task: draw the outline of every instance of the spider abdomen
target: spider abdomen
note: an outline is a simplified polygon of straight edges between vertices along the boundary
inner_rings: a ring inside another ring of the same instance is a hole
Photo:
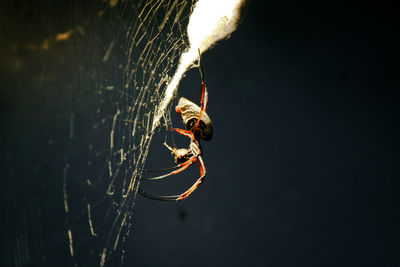
[[[192,131],[195,135],[206,141],[211,140],[213,135],[213,128],[212,123],[209,117],[205,111],[203,111],[199,124],[197,128],[196,132],[194,132],[194,128],[198,119],[200,115],[201,108],[197,105],[189,100],[183,97],[181,97],[176,107],[176,111],[180,114],[185,125],[186,129]]]

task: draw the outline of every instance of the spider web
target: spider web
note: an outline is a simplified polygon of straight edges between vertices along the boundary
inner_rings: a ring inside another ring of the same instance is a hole
[[[238,18],[231,14],[241,1],[221,1],[216,3],[234,2],[228,10],[217,6],[213,0],[188,1],[184,0],[121,1],[115,0],[94,1],[60,1],[55,4],[50,1],[42,1],[31,3],[7,2],[4,9],[23,15],[13,17],[14,22],[25,34],[11,30],[7,33],[11,38],[3,41],[15,52],[7,54],[2,64],[8,68],[18,70],[30,61],[35,63],[38,69],[27,81],[47,94],[56,94],[58,101],[47,105],[52,109],[62,110],[53,115],[51,122],[61,128],[60,138],[54,137],[48,141],[48,145],[59,144],[60,149],[55,154],[56,162],[64,162],[57,171],[60,179],[42,180],[48,183],[62,179],[62,197],[64,206],[65,226],[64,236],[58,238],[66,241],[63,247],[74,265],[93,266],[113,266],[123,264],[126,255],[124,245],[133,232],[134,217],[133,213],[136,202],[137,191],[153,137],[160,124],[171,124],[171,105],[181,78],[188,69],[194,66],[200,49],[203,53],[219,40],[228,36],[234,30]],[[27,217],[23,215],[21,232],[26,233],[21,240],[17,238],[14,255],[14,264],[23,266],[29,262],[44,263],[33,257],[43,253],[39,247],[28,248]],[[27,54],[29,59],[21,57]]]
[[[90,77],[82,77],[78,82],[91,83],[83,85],[91,88],[89,94],[94,106],[80,114],[70,114],[70,136],[77,135],[74,130],[79,118],[86,117],[90,114],[89,122],[93,131],[87,138],[98,141],[88,143],[88,163],[69,160],[64,167],[64,198],[66,217],[66,228],[69,244],[69,253],[76,263],[89,263],[98,262],[99,266],[122,264],[125,256],[124,243],[131,234],[133,222],[133,212],[142,170],[145,164],[153,134],[150,129],[155,107],[159,104],[163,91],[177,65],[180,55],[188,46],[185,28],[194,2],[174,0],[175,1],[129,1],[117,3],[113,1],[95,11],[93,17],[84,31],[89,33],[76,37],[86,39],[82,42],[86,45],[79,56],[80,68],[92,69]],[[82,188],[82,193],[75,192],[76,188]],[[86,48],[95,48],[95,51],[86,51]],[[82,173],[82,169],[89,170],[86,175]]]

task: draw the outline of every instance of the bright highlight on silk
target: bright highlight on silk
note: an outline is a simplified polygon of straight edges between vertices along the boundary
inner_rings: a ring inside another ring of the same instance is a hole
[[[227,37],[236,29],[239,20],[241,8],[245,0],[199,0],[196,5],[190,17],[187,29],[188,38],[191,46],[182,54],[176,71],[168,85],[163,98],[160,104],[156,110],[155,115],[153,120],[152,131],[159,125],[159,122],[179,85],[180,81],[185,73],[199,57],[199,50],[203,53],[214,45],[218,41]]]

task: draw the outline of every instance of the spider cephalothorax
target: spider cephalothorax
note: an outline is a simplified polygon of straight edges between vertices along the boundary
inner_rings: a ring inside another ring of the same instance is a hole
[[[201,85],[202,90],[200,107],[187,99],[181,96],[175,111],[180,114],[183,122],[187,130],[176,128],[170,128],[173,130],[183,135],[187,136],[191,140],[189,148],[171,148],[168,144],[164,143],[174,156],[175,162],[179,164],[171,169],[176,169],[176,170],[160,176],[149,178],[141,178],[145,180],[156,180],[180,173],[197,161],[200,169],[200,177],[190,188],[180,195],[173,195],[163,196],[150,194],[144,191],[139,186],[138,190],[141,194],[149,198],[159,200],[172,200],[179,201],[184,199],[190,195],[203,181],[203,180],[206,175],[206,169],[202,157],[202,152],[200,144],[200,139],[207,141],[211,140],[213,135],[213,127],[210,119],[206,112],[206,110],[208,99],[208,94],[203,74],[200,55],[199,58],[199,69],[202,82]]]

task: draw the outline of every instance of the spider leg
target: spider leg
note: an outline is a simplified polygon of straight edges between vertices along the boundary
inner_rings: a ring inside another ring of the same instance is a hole
[[[140,179],[147,180],[156,180],[163,179],[163,178],[177,174],[186,169],[196,161],[197,159],[196,155],[194,155],[194,156],[185,162],[178,165],[176,166],[180,169],[175,170],[171,172],[160,176],[148,178],[143,178],[143,177]]]
[[[180,164],[179,165],[167,168],[160,169],[156,170],[144,169],[140,169],[144,172],[163,172],[170,171],[178,169]]]
[[[169,201],[175,201],[179,196],[180,195],[167,196],[163,196],[150,194],[146,192],[142,189],[139,186],[138,191],[141,195],[142,195],[146,197],[154,200]]]
[[[193,132],[189,131],[190,130],[185,130],[177,128],[170,128],[170,129],[175,131],[181,134],[186,136],[192,140],[193,141],[195,141],[195,138]]]
[[[165,142],[163,143],[165,147],[167,147],[172,153],[174,151],[172,147],[171,147]]]
[[[199,162],[200,173],[201,175],[199,179],[186,191],[183,193],[179,195],[170,195],[166,196],[162,195],[156,195],[150,194],[144,191],[139,187],[138,192],[144,196],[149,198],[152,199],[166,201],[180,201],[188,197],[191,193],[197,189],[199,185],[203,182],[204,178],[206,175],[206,169],[203,160],[201,156],[198,156]]]
[[[181,194],[179,198],[175,199],[178,201],[180,201],[186,198],[198,188],[198,187],[203,181],[206,175],[206,170],[205,165],[201,156],[199,156],[198,159],[200,161],[198,161],[201,175],[199,179],[185,192]]]
[[[199,70],[202,82],[202,89],[201,104],[201,108],[205,111],[207,106],[208,100],[208,92],[205,83],[205,81],[203,69],[201,62],[201,58],[200,49],[199,50]]]
[[[147,172],[163,172],[175,170],[179,168],[180,166],[181,168],[181,164],[171,167],[167,168],[165,168],[157,170],[154,170],[142,169],[142,171]],[[165,146],[172,152],[174,151],[172,147],[171,147],[165,142],[164,141],[164,146]],[[146,179],[148,178],[144,178],[142,179]]]
[[[199,118],[198,118],[194,128],[194,132],[196,131],[201,120],[203,112],[206,111],[208,100],[208,92],[205,84],[205,80],[202,66],[201,62],[201,58],[200,49],[199,50],[199,69],[202,82],[202,88],[201,103],[201,107],[199,115]]]

